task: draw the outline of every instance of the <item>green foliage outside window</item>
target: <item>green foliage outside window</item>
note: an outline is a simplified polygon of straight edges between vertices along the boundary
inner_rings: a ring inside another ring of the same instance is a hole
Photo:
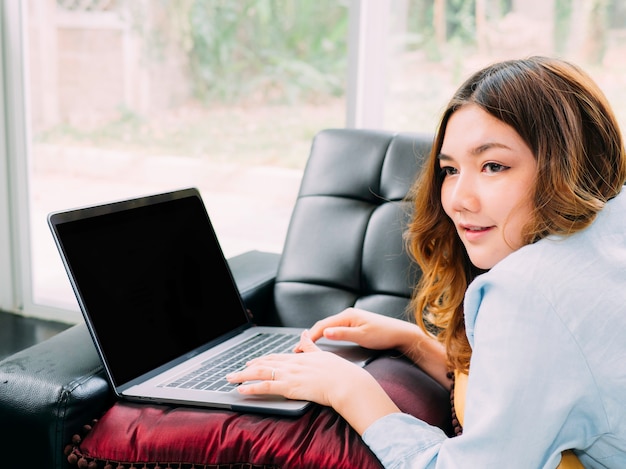
[[[189,55],[196,96],[203,101],[234,101],[244,96],[249,99],[261,94],[264,100],[289,101],[305,98],[310,100],[320,96],[343,94],[345,85],[348,17],[347,4],[334,0],[296,1],[284,0],[196,0],[186,4],[189,26],[185,33],[187,42],[190,46]]]

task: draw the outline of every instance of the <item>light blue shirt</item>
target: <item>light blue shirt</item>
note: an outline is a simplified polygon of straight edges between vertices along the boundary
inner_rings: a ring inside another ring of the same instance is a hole
[[[450,439],[440,430],[408,415],[394,414],[381,418],[366,430],[362,438],[387,468],[422,468],[515,469],[554,468],[559,464],[561,451],[574,448],[584,466],[590,468],[626,468],[626,195],[624,191],[602,210],[589,228],[569,237],[549,237],[512,253],[472,283],[466,293],[464,308],[467,335],[473,350],[467,391],[463,435]]]

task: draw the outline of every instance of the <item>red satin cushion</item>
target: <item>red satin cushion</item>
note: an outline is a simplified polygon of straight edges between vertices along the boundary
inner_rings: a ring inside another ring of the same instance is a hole
[[[67,460],[79,467],[101,467],[107,464],[112,468],[177,467],[183,464],[198,468],[221,467],[298,468],[365,469],[382,467],[378,461],[354,430],[332,409],[314,405],[302,416],[294,418],[255,414],[242,414],[229,411],[179,407],[136,404],[120,401],[107,411],[82,440],[76,437]],[[420,370],[405,360],[386,356],[376,359],[366,367],[402,410],[450,432],[450,400],[448,392]]]

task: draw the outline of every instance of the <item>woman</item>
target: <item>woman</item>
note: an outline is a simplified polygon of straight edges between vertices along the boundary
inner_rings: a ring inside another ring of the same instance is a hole
[[[409,250],[424,271],[411,305],[419,326],[353,308],[321,321],[304,334],[295,354],[264,357],[251,362],[247,369],[228,378],[235,382],[261,380],[238,387],[243,394],[267,393],[314,401],[335,408],[359,433],[386,467],[553,468],[561,464],[562,452],[571,448],[586,467],[626,468],[626,341],[622,336],[626,323],[626,200],[621,190],[626,178],[626,156],[618,124],[603,94],[588,76],[577,67],[560,60],[538,57],[492,65],[471,76],[456,93],[443,115],[428,162],[413,189],[414,215],[407,233]],[[456,438],[401,412],[367,372],[315,347],[314,341],[323,336],[331,339],[351,340],[373,349],[399,348],[445,387],[452,387],[451,370],[458,377],[454,398],[464,426]]]

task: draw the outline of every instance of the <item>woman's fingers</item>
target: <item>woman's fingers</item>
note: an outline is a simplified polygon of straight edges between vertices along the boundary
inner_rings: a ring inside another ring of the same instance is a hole
[[[329,328],[338,326],[342,325],[346,325],[347,320],[346,315],[342,312],[319,321],[314,324],[309,331],[310,338],[314,342],[324,336],[324,331]]]
[[[309,332],[312,341],[314,342],[322,337],[333,338],[332,335],[337,335],[333,331],[338,328],[345,329],[350,329],[359,326],[363,321],[361,315],[369,313],[355,308],[348,308],[337,314],[329,317],[328,317],[317,322],[312,326]]]
[[[316,352],[322,350],[316,345],[312,339],[308,330],[306,330],[301,333],[300,341],[294,348],[294,352],[298,353],[305,352]]]
[[[289,362],[290,354],[273,354],[254,359],[247,363],[245,368],[239,371],[227,374],[226,378],[229,382],[236,383],[241,383],[255,381],[278,381],[281,376],[281,368],[285,369],[290,366]]]
[[[263,365],[249,366],[240,371],[228,374],[226,378],[229,382],[240,384],[237,389],[241,394],[282,394],[278,386],[281,373],[277,367],[266,364]]]
[[[227,375],[226,379],[232,383],[241,383],[237,390],[243,394],[267,394],[280,395],[287,398],[294,399],[310,400],[325,405],[329,405],[328,392],[341,383],[341,377],[345,377],[344,367],[354,365],[329,352],[319,352],[316,353],[280,354],[261,357],[250,361],[245,369]]]

